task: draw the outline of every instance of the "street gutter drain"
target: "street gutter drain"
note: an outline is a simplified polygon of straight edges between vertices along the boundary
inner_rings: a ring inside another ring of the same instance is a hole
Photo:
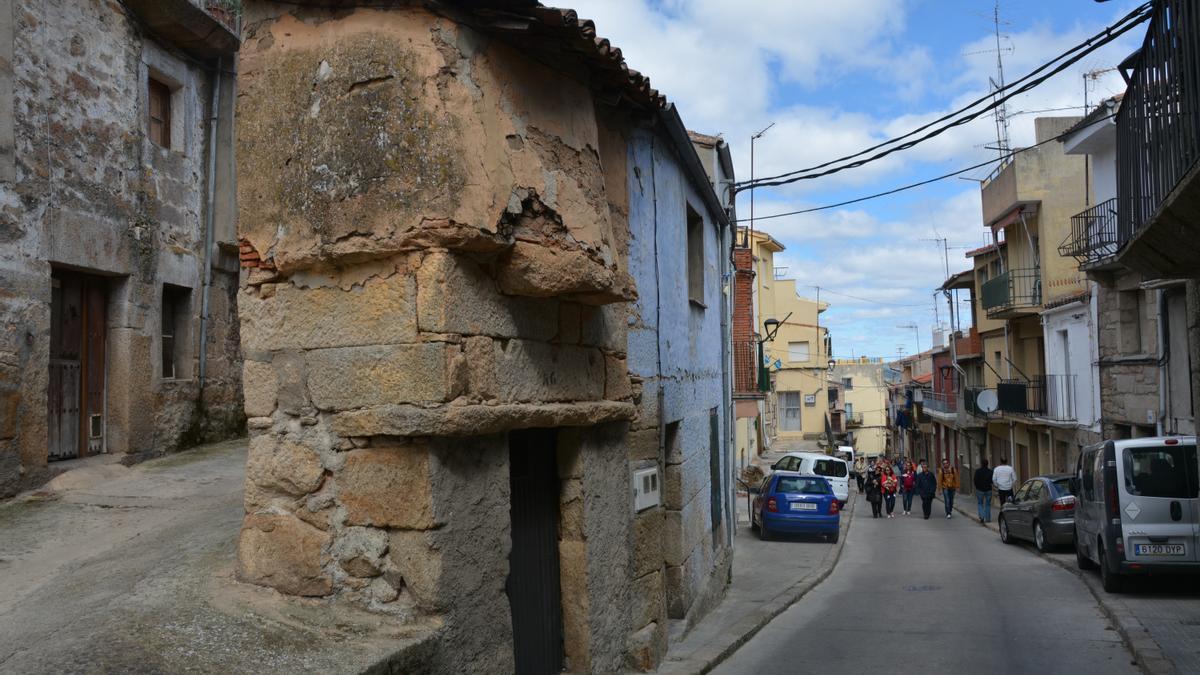
[[[931,585],[911,585],[905,587],[904,590],[910,592],[930,592],[940,590],[941,586]]]

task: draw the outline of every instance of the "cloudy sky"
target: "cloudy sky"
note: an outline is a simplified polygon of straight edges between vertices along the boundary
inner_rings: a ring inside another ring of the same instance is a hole
[[[676,104],[689,129],[723,136],[731,146],[739,180],[750,177],[750,135],[774,121],[775,125],[755,146],[755,172],[759,177],[806,167],[857,151],[906,132],[986,94],[996,72],[993,0],[573,0],[563,3],[596,22],[599,33],[621,48],[630,66],[641,71]],[[950,272],[969,268],[964,252],[985,243],[977,182],[955,178],[903,194],[819,213],[756,222],[788,247],[776,261],[807,295],[820,294],[834,306],[822,317],[833,333],[835,356],[895,356],[898,350],[928,349],[935,320],[933,290],[947,277],[940,237],[948,239]],[[875,164],[793,186],[761,189],[755,195],[755,217],[835,203],[947,173],[995,157],[996,128],[990,116]],[[1001,44],[1007,81],[1013,81],[1106,27],[1141,3],[1128,0],[1001,0]],[[1033,91],[1010,102],[1012,145],[1032,145],[1034,117],[1083,114],[1085,73],[1112,68],[1140,44],[1144,23],[1114,44],[1092,54]],[[1120,76],[1110,71],[1089,82],[1091,104],[1124,90]],[[749,193],[738,196],[738,217],[749,218]],[[937,318],[947,323],[946,301],[938,300]],[[983,178],[988,168],[966,175]],[[898,327],[916,323],[920,331]]]

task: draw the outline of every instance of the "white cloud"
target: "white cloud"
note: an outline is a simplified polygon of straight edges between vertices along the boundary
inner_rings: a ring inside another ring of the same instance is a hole
[[[595,19],[598,32],[620,46],[630,66],[641,71],[677,105],[685,122],[698,131],[722,134],[730,141],[738,177],[749,179],[749,135],[773,121],[775,125],[756,147],[756,173],[759,178],[822,163],[905,133],[988,93],[988,81],[995,73],[994,54],[971,54],[995,48],[989,25],[981,21],[977,33],[944,38],[961,41],[951,62],[935,62],[932,50],[905,39],[911,0],[840,0],[836,3],[787,0],[759,0],[751,7],[727,0],[574,0],[580,16]],[[985,243],[977,185],[954,181],[950,198],[921,200],[919,192],[908,193],[901,209],[882,201],[758,222],[756,226],[773,234],[788,247],[777,259],[805,294],[820,284],[834,306],[821,319],[835,331],[835,346],[854,343],[856,350],[873,346],[891,355],[893,343],[913,344],[912,332],[892,327],[916,321],[925,347],[934,318],[933,290],[946,278],[946,264],[940,246],[929,239],[948,238],[950,273],[969,267],[963,251]],[[991,116],[987,116],[869,165],[816,180],[756,192],[756,216],[798,210],[886,189],[993,158],[996,133]],[[1016,147],[1033,143],[1033,111],[1082,105],[1084,71],[1111,67],[1135,48],[1144,30],[1139,29],[1009,104],[1011,141]],[[1094,33],[1139,4],[1125,0],[1118,7],[1088,5],[1087,20],[1064,26],[1011,26],[1003,44],[1014,49],[1004,57],[1010,82]],[[877,80],[881,96],[908,108],[904,113],[882,118],[876,110],[849,109],[838,105],[841,80],[853,76],[857,82]],[[1111,72],[1095,80],[1092,104],[1123,89],[1119,76]],[[749,217],[748,193],[740,194],[739,217]],[[945,302],[939,298],[939,318],[945,322]]]

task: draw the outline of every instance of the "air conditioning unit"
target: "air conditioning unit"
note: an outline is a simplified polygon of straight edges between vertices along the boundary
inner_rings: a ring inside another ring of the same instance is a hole
[[[660,485],[658,467],[634,470],[632,477],[632,486],[635,499],[635,513],[660,505]]]

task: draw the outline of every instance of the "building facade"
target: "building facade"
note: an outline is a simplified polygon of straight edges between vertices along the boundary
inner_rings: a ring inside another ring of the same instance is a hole
[[[781,320],[783,316],[776,316],[774,292],[774,255],[784,250],[785,246],[765,232],[742,227],[738,229],[732,254],[733,264],[733,332],[735,429],[733,449],[735,465],[740,469],[749,465],[753,459],[769,448],[775,433],[775,408],[771,393],[772,379],[766,361],[767,352],[764,344],[769,329],[764,323],[769,319]]]
[[[683,633],[721,596],[729,578],[734,517],[731,496],[728,306],[723,289],[731,240],[725,207],[674,108],[573,12],[511,1],[320,9],[267,2],[247,3],[238,113],[239,223],[247,269],[239,295],[250,440],[245,517],[238,544],[238,578],[294,595],[330,597],[394,615],[401,625],[435,634],[424,661],[431,672],[650,670],[661,662],[670,636]]]
[[[838,384],[838,395],[843,411],[842,423],[849,442],[859,453],[867,456],[888,454],[888,388],[885,376],[886,367],[880,358],[861,357],[857,359],[837,359],[830,379]]]
[[[801,296],[797,292],[795,279],[773,279],[769,303],[779,324],[774,339],[764,344],[765,360],[771,375],[775,411],[772,437],[778,441],[780,450],[795,449],[797,441],[821,439],[827,437],[828,397],[826,386],[830,348],[828,329],[819,325],[819,315],[830,306]]]
[[[0,498],[41,483],[54,471],[52,461],[103,453],[124,453],[139,457],[240,433],[244,429],[236,300],[238,264],[233,197],[232,119],[237,28],[187,0],[100,2],[2,0],[0,4],[0,250]]]

